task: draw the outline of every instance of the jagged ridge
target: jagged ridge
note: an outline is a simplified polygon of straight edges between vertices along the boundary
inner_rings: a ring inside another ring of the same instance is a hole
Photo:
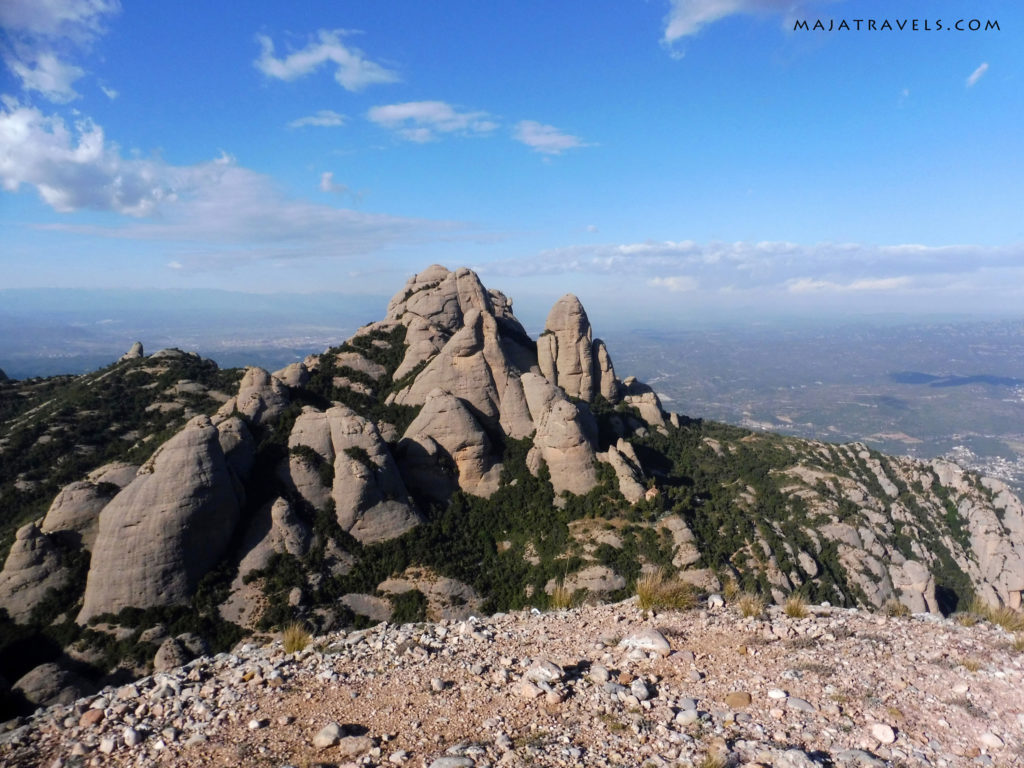
[[[112,463],[62,488],[44,517],[20,527],[0,577],[0,603],[13,619],[73,645],[79,658],[103,670],[130,651],[138,659],[156,651],[141,635],[152,625],[203,626],[227,640],[238,636],[230,626],[269,626],[298,617],[322,627],[390,618],[394,612],[437,617],[546,602],[557,581],[618,597],[643,568],[663,567],[710,591],[728,576],[779,601],[795,589],[816,600],[877,606],[896,598],[915,611],[953,611],[971,596],[1019,609],[1024,580],[1024,508],[1003,484],[969,475],[950,463],[888,458],[864,448],[761,435],[665,413],[653,390],[632,378],[620,381],[579,300],[570,295],[558,300],[537,343],[529,338],[504,294],[484,287],[474,272],[433,266],[412,278],[390,303],[384,320],[365,326],[344,344],[273,373],[247,368],[234,395],[216,409],[194,416],[139,467]],[[103,376],[116,376],[154,363],[138,346]],[[97,651],[97,618],[124,637],[125,647]]]

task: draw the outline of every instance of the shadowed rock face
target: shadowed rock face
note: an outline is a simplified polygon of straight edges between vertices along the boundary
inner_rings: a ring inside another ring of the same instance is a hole
[[[61,551],[53,537],[42,532],[37,521],[26,525],[19,529],[0,576],[0,607],[7,610],[12,619],[23,623],[27,621],[35,605],[42,600],[50,589],[60,589],[68,583],[70,572],[61,565]]]
[[[430,393],[422,410],[406,431],[401,446],[404,453],[402,468],[407,479],[428,495],[436,499],[444,499],[451,493],[455,484],[467,492],[486,497],[498,489],[502,464],[495,462],[494,448],[488,435],[464,403],[455,396],[440,389],[436,389]],[[452,476],[451,465],[458,472],[456,477]]]
[[[557,493],[564,491],[579,494],[585,493],[596,485],[595,454],[593,446],[596,440],[596,426],[590,413],[584,413],[566,397],[564,392],[541,375],[527,373],[522,376],[523,387],[536,428],[534,443],[527,460],[529,468],[536,474],[542,461],[549,467],[552,485]]]
[[[139,476],[110,502],[101,514],[82,609],[77,619],[81,624],[93,616],[107,612],[117,613],[124,607],[148,607],[182,603],[192,595],[199,580],[222,559],[239,518],[239,503],[233,488],[232,474],[220,444],[220,434],[209,418],[202,415],[191,420],[182,431],[165,443],[139,471]]]

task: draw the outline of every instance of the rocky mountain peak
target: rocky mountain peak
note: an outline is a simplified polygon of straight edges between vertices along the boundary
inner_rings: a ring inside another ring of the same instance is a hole
[[[155,627],[119,626],[141,613],[191,619],[228,637],[300,619],[323,630],[354,621],[437,616],[547,604],[560,578],[563,588],[619,597],[644,573],[663,568],[699,589],[718,590],[728,578],[755,585],[777,604],[796,591],[818,601],[879,607],[893,601],[915,612],[961,611],[971,598],[1017,611],[1024,591],[1024,506],[1003,484],[971,475],[953,464],[886,457],[862,445],[837,446],[760,433],[665,413],[654,389],[630,376],[621,382],[578,297],[568,293],[554,304],[539,340],[528,337],[504,293],[484,287],[474,271],[434,266],[412,277],[390,303],[386,318],[364,326],[343,343],[272,373],[255,366],[230,373],[179,349],[156,352],[137,365],[112,365],[62,399],[59,389],[48,395],[59,418],[0,427],[0,454],[8,444],[52,459],[55,439],[65,454],[104,456],[50,486],[4,532],[11,542],[0,578],[0,629],[75,638],[80,646],[101,631],[81,626],[100,618],[118,636],[146,646],[159,635]],[[71,402],[131,423],[108,447],[91,427],[78,445],[62,433]],[[24,466],[0,492],[14,500],[43,469]],[[108,404],[96,380],[120,375],[117,404]],[[15,680],[30,670],[9,664],[9,652],[0,661],[0,675]],[[136,386],[140,405],[127,413],[121,394]]]
[[[567,294],[555,303],[548,315],[544,331],[538,341],[538,362],[541,372],[549,381],[563,388],[568,395],[590,402],[598,395],[613,403],[620,399],[620,385],[615,375],[610,356],[603,341],[594,339],[589,319],[579,299],[574,294]]]

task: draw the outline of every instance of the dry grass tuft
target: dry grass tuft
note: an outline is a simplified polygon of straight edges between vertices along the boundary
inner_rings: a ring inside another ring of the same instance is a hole
[[[954,615],[953,617],[957,624],[966,627],[971,627],[976,625],[980,621],[980,617],[976,614],[969,612],[962,612]]]
[[[806,618],[809,614],[808,605],[803,597],[794,593],[788,597],[784,605],[784,611],[787,616],[791,618]]]
[[[1024,634],[1018,633],[1014,637],[1010,644],[1010,648],[1014,651],[1018,653],[1024,653]]]
[[[734,576],[729,576],[724,583],[722,589],[722,595],[725,600],[729,602],[733,602],[741,596],[741,590],[739,585]]]
[[[285,628],[282,634],[282,642],[286,653],[293,653],[304,650],[308,646],[312,639],[311,635],[301,623],[294,623]]]
[[[966,657],[960,661],[960,665],[970,672],[974,673],[981,669],[982,663],[979,659],[972,657]]]
[[[696,607],[698,603],[698,591],[692,584],[676,579],[666,580],[661,568],[644,574],[639,577],[636,584],[637,603],[640,609],[646,611],[653,609],[689,610]]]
[[[549,604],[552,609],[557,610],[564,610],[571,607],[573,595],[571,590],[564,585],[563,581],[560,579],[555,585],[550,597]]]
[[[902,617],[909,616],[911,612],[909,608],[897,599],[891,597],[882,607],[882,613],[889,617]]]
[[[764,598],[758,595],[751,593],[743,593],[739,598],[737,602],[737,606],[740,612],[743,617],[759,617],[764,613],[766,606]]]
[[[1007,606],[994,606],[975,600],[972,604],[970,610],[982,618],[1010,632],[1017,632],[1024,631],[1024,614]]]

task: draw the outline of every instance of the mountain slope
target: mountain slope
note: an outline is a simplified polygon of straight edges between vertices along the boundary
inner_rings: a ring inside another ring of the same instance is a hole
[[[658,568],[711,592],[731,581],[781,602],[792,591],[832,604],[878,606],[895,599],[913,611],[960,611],[972,600],[1019,609],[1024,582],[1024,507],[1003,484],[966,473],[952,464],[885,457],[860,445],[840,446],[763,434],[666,413],[653,390],[632,378],[618,380],[608,349],[594,335],[580,301],[568,295],[557,302],[538,341],[527,336],[505,295],[484,287],[474,272],[433,266],[411,279],[390,302],[385,319],[363,327],[348,342],[271,374],[253,367],[240,374],[174,353],[131,357],[94,375],[49,382],[4,384],[4,524],[21,523],[0,577],[4,648],[34,648],[0,670],[10,680],[55,657],[91,676],[144,672],[156,652],[185,655],[195,633],[217,647],[233,643],[243,632],[301,620],[322,629],[389,619],[407,621],[548,604],[559,583],[583,596],[624,597],[642,571]],[[85,454],[72,446],[60,419],[91,426]],[[46,459],[49,444],[60,441],[70,464]]]

